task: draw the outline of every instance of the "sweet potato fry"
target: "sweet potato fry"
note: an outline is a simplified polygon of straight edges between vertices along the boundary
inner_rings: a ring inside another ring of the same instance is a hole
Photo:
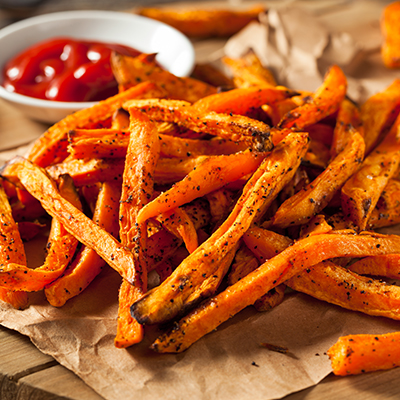
[[[400,332],[393,332],[395,333],[379,334],[380,335],[369,334],[351,335],[340,337],[336,343],[328,349],[328,355],[331,361],[332,368],[334,374],[344,376],[394,368],[400,365]]]
[[[195,170],[200,165],[205,162],[210,157],[219,157],[217,156],[192,156],[187,158],[182,159],[174,158],[160,158],[159,162],[158,162],[154,177],[155,182],[162,185],[175,183],[175,182],[183,180],[188,174]]]
[[[287,237],[268,230],[253,226],[243,235],[243,240],[249,250],[253,255],[257,261],[257,265],[249,259],[248,265],[236,266],[235,270],[231,272],[232,277],[229,283],[233,284],[254,270],[268,259],[273,257],[282,251],[293,243],[291,239]],[[286,285],[282,283],[269,291],[256,300],[254,304],[255,309],[260,312],[267,311],[278,305],[283,301]]]
[[[45,289],[45,294],[47,299],[52,306],[59,307],[63,306],[69,299],[77,295],[83,291],[101,271],[106,265],[105,261],[98,256],[96,252],[85,246],[79,253],[68,267],[62,276],[48,285]],[[93,221],[108,232],[116,237],[118,233],[118,211],[120,188],[121,185],[113,182],[107,182],[102,184],[96,204],[93,216]]]
[[[326,169],[329,163],[330,155],[329,149],[324,143],[310,138],[308,150],[302,162],[302,164],[311,168],[322,169],[320,170]]]
[[[129,135],[127,131],[115,130],[114,129],[84,130],[73,130],[68,133],[69,144],[68,149],[70,156],[75,159],[92,158],[121,158],[125,157],[129,141]],[[197,155],[207,155],[230,154],[244,150],[248,147],[243,143],[236,143],[227,139],[213,138],[209,140],[205,140],[182,138],[163,134],[159,134],[160,143],[161,147],[160,152],[160,157],[177,158],[185,158]]]
[[[275,214],[272,221],[273,226],[281,228],[298,225],[305,223],[311,218],[322,211],[329,203],[335,194],[358,168],[364,156],[364,141],[360,134],[356,131],[351,133],[343,151],[336,156],[325,170],[314,180],[303,189],[285,201],[279,208]]]
[[[377,147],[377,148],[366,157],[358,170],[344,185],[341,192],[341,200],[344,216],[350,220],[361,230],[365,229],[372,213],[382,193],[390,178],[394,176],[400,164],[400,115],[393,125],[390,131],[385,138]]]
[[[57,180],[62,175],[67,174],[72,177],[74,184],[78,187],[96,184],[97,183],[118,180],[122,181],[122,176],[125,162],[124,159],[72,159],[69,158],[60,163],[52,165],[46,168],[47,173],[54,179]]]
[[[212,111],[219,113],[229,113],[241,115],[246,115],[249,109],[260,107],[265,104],[270,105],[295,95],[298,93],[283,87],[271,87],[253,86],[248,88],[240,88],[207,96],[199,100],[192,105],[196,112],[202,113]]]
[[[152,346],[153,350],[161,353],[172,352],[182,352],[201,337],[210,332],[222,323],[249,305],[253,304],[260,296],[301,271],[324,260],[335,257],[348,256],[352,257],[383,254],[396,254],[400,248],[400,238],[396,235],[363,234],[357,235],[353,234],[333,234],[313,235],[307,238],[300,240],[263,264],[257,269],[217,295],[209,299],[184,317],[168,332],[157,339]]]
[[[302,271],[286,281],[288,287],[316,298],[344,308],[375,316],[381,316],[397,320],[400,320],[399,304],[400,306],[400,288],[394,285],[388,285],[380,281],[358,275],[329,261],[325,261],[308,268]]]
[[[374,149],[382,135],[386,133],[386,128],[391,126],[393,122],[396,118],[399,112],[400,106],[400,79],[397,79],[384,90],[368,98],[361,106],[360,115],[364,129],[364,136],[366,147],[366,156]]]
[[[198,239],[196,229],[194,223],[184,209],[178,207],[170,211],[160,214],[157,219],[165,228],[176,236],[181,238],[190,254],[198,247]]]
[[[138,221],[137,217],[139,212],[152,196],[154,183],[153,178],[160,151],[160,145],[155,124],[143,113],[135,109],[129,109],[130,117],[130,123],[129,127],[130,137],[124,169],[119,214],[119,220],[120,226],[119,235],[122,244],[131,250],[135,258],[134,269],[131,274],[135,276],[133,284],[126,281],[122,282],[119,293],[119,303],[117,332],[114,342],[116,347],[125,348],[140,342],[143,338],[143,327],[136,322],[130,314],[130,304],[140,298],[143,293],[147,291],[147,277],[148,263],[146,251],[147,247],[147,223]]]
[[[129,132],[117,129],[77,129],[68,131],[68,152],[73,159],[98,158],[123,158],[126,156],[126,152],[129,142]]]
[[[352,128],[360,133],[361,136],[364,137],[364,128],[361,121],[360,111],[356,104],[349,100],[350,99],[345,98],[342,102],[339,108],[335,126],[331,143],[331,148],[330,152],[332,159],[343,150],[349,138]]]
[[[400,181],[397,179],[389,179],[389,180],[382,193],[374,210],[372,211],[371,216],[368,222],[368,229],[372,230],[393,225],[400,223]]]
[[[258,259],[260,263],[264,263],[268,259],[272,258],[281,252],[289,246],[293,244],[293,240],[288,237],[277,233],[273,231],[262,228],[254,226],[247,230],[243,237],[243,239],[247,246]]]
[[[259,262],[255,256],[248,248],[245,244],[241,244],[237,251],[229,272],[227,276],[227,281],[228,285],[232,285],[254,270],[259,267]]]
[[[227,217],[231,211],[234,204],[235,196],[233,192],[223,188],[214,191],[210,193],[205,196],[209,204],[209,208],[211,217],[215,225],[217,225]]]
[[[38,199],[49,214],[60,221],[66,230],[76,237],[83,244],[95,250],[100,257],[101,257],[125,279],[129,282],[134,282],[134,265],[135,261],[132,252],[115,239],[113,236],[101,228],[77,208],[61,196],[53,180],[46,174],[45,170],[33,163],[21,157],[15,157],[0,170],[1,175],[9,180],[23,185],[34,197]]]
[[[343,72],[338,66],[335,65],[330,68],[326,75],[323,83],[316,91],[307,103],[296,108],[286,114],[278,124],[279,128],[290,128],[303,129],[320,121],[324,118],[332,114],[339,109],[341,103],[344,99],[347,87],[347,80]]]
[[[351,271],[352,271],[360,275],[369,275],[388,278],[393,279],[399,279],[400,275],[400,254],[390,254],[388,255],[383,255],[367,257],[361,259],[353,263],[351,263],[346,267]]]
[[[210,112],[199,112],[187,102],[158,99],[142,100],[136,100],[125,102],[124,108],[131,107],[136,107],[147,113],[153,120],[176,123],[196,132],[202,132],[234,141],[243,141],[253,148],[257,151],[269,151],[272,147],[272,143],[270,137],[270,127],[264,123],[241,115],[230,115],[222,113]]]
[[[46,256],[43,265],[34,269],[27,267],[25,263],[15,263],[9,262],[3,266],[0,274],[1,280],[0,286],[4,286],[10,289],[26,291],[28,292],[41,290],[48,284],[60,277],[71,261],[75,253],[78,243],[75,237],[65,230],[61,222],[53,217],[50,232],[46,247]],[[67,175],[61,178],[59,186],[60,196],[71,203],[80,210],[81,204],[78,195],[73,185],[72,181]]]
[[[168,98],[179,100],[184,100],[192,103],[205,96],[216,93],[216,88],[204,82],[188,77],[178,77],[162,68],[156,63],[155,58],[156,54],[141,55],[137,57],[132,57],[113,52],[111,56],[111,64],[114,75],[121,89],[126,90],[132,86],[136,87],[139,82],[152,82],[162,88],[167,94]],[[152,96],[155,98],[161,96]]]
[[[191,77],[207,83],[215,87],[231,88],[235,87],[232,79],[224,74],[221,70],[215,67],[210,63],[196,63],[191,74]]]
[[[213,293],[208,291],[207,283],[223,278],[215,273],[226,254],[237,245],[242,236],[250,226],[265,210],[272,202],[282,187],[290,180],[299,164],[302,156],[305,152],[307,147],[307,133],[293,133],[264,158],[263,162],[247,183],[242,195],[232,212],[222,225],[200,246],[187,258],[180,265],[161,285],[153,289],[146,294],[137,302],[132,305],[131,310],[132,315],[141,323],[156,323],[166,321],[181,313],[184,309],[190,307],[201,299]]]
[[[140,222],[164,212],[168,211],[214,191],[222,187],[228,183],[236,180],[256,170],[262,162],[267,153],[259,153],[247,151],[226,156],[212,156],[208,157],[194,169],[182,180],[176,183],[175,185],[142,208],[139,213],[138,218]]]
[[[214,8],[206,9],[198,9],[160,8],[144,7],[139,10],[139,14],[150,18],[158,20],[176,28],[187,36],[196,38],[225,37],[230,36],[237,32],[244,27],[250,22],[257,19],[259,13],[265,11],[265,7],[261,6],[255,6],[245,10],[219,9]]]
[[[52,164],[61,162],[68,155],[67,150],[67,135],[68,131],[79,128],[84,128],[96,121],[104,120],[111,116],[126,100],[137,98],[147,98],[162,97],[165,93],[161,88],[150,82],[145,82],[125,92],[116,95],[98,103],[91,108],[82,110],[68,116],[48,129],[43,135],[36,140],[33,146],[26,156],[29,160],[40,166],[45,167]]]
[[[383,61],[386,67],[391,68],[400,68],[400,33],[398,27],[398,22],[400,18],[400,1],[395,1],[384,7],[380,23],[383,40],[381,48],[381,53]]]
[[[233,80],[236,86],[240,88],[255,86],[276,86],[276,81],[271,71],[263,66],[260,60],[254,52],[253,50],[250,50],[240,58],[233,59],[229,57],[222,57],[222,61],[230,70],[233,76]]]
[[[18,227],[13,218],[10,204],[2,183],[2,180],[0,179],[0,252],[0,270],[9,263],[14,263],[26,265],[26,259],[24,247],[19,232]],[[0,300],[10,304],[17,309],[23,309],[27,307],[29,302],[28,294],[26,292],[18,291],[6,288],[0,286]]]

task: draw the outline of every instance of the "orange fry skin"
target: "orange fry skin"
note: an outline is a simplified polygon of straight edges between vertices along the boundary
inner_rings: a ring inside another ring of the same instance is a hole
[[[121,285],[119,293],[119,303],[117,332],[114,343],[117,348],[125,348],[142,341],[144,335],[143,326],[139,325],[132,317],[130,313],[130,304],[140,298],[147,290],[148,257],[147,250],[147,222],[138,222],[137,214],[153,195],[153,179],[160,152],[160,145],[155,124],[143,113],[134,108],[129,110],[130,116],[130,123],[129,127],[130,137],[124,169],[119,212],[119,235],[122,244],[132,250],[135,261],[133,274],[136,278],[132,284],[124,280]]]
[[[265,104],[269,105],[293,96],[298,93],[282,87],[265,87],[253,86],[255,87],[233,89],[229,91],[223,92],[205,97],[195,102],[192,106],[196,111],[201,112],[213,111],[219,113],[229,113],[241,115],[245,115],[248,109],[260,107]]]
[[[391,178],[394,177],[400,164],[400,114],[391,129],[383,141],[365,158],[360,167],[347,181],[344,185],[341,191],[341,203],[345,217],[354,223],[361,230],[365,229],[383,191]]]
[[[313,95],[310,101],[288,112],[279,123],[277,127],[284,128],[288,128],[303,129],[308,126],[314,124],[337,111],[346,94],[347,86],[347,80],[343,72],[338,66],[334,65],[330,69],[326,75],[323,83]]]
[[[208,157],[185,177],[168,190],[160,195],[141,209],[138,215],[138,221],[145,221],[146,219],[154,217],[161,213],[167,212],[193,200],[196,198],[201,197],[220,188],[230,182],[235,181],[246,175],[255,171],[263,161],[266,153],[259,153],[247,151],[231,155],[223,156],[212,156]]]
[[[244,27],[252,21],[257,19],[258,14],[266,10],[263,6],[255,6],[245,10],[217,9],[189,9],[167,8],[144,7],[139,10],[139,14],[150,18],[158,20],[174,27],[189,37],[197,38],[224,37],[230,36]]]
[[[165,228],[176,236],[182,239],[189,253],[192,253],[198,246],[198,241],[197,232],[194,223],[190,217],[183,208],[178,207],[166,213],[161,213],[157,219]]]
[[[132,87],[137,87],[138,82],[152,82],[158,86],[165,93],[168,98],[187,101],[191,103],[196,101],[201,98],[217,92],[215,87],[206,83],[190,77],[179,77],[162,68],[156,63],[155,58],[156,54],[142,54],[137,57],[132,57],[113,52],[111,56],[111,65],[116,80],[123,91],[128,90]],[[153,98],[165,97],[156,94]]]
[[[84,247],[69,266],[62,276],[50,284],[45,289],[45,295],[50,304],[55,307],[61,307],[71,298],[77,295],[83,291],[101,271],[106,265],[105,261],[99,257],[95,251],[87,247]],[[120,185],[106,182],[102,184],[96,204],[93,216],[93,221],[114,236],[117,236],[118,230],[118,212]]]
[[[11,262],[19,264],[26,265],[26,258],[23,243],[16,223],[12,215],[12,212],[7,195],[3,186],[3,182],[0,178],[0,263],[0,270],[5,265]],[[26,292],[13,290],[2,287],[0,287],[0,300],[10,304],[17,309],[23,309],[27,307],[29,303],[28,295]]]
[[[153,350],[161,353],[170,352],[182,352],[201,337],[210,332],[222,323],[249,305],[253,304],[263,294],[305,269],[327,259],[337,257],[352,257],[383,254],[393,254],[398,252],[400,248],[400,238],[396,235],[363,234],[357,235],[351,234],[329,234],[313,235],[307,238],[300,240],[263,264],[257,269],[217,295],[211,298],[184,317],[168,332],[157,339],[152,346]]]
[[[122,181],[122,177],[124,166],[124,159],[119,158],[113,159],[98,159],[94,158],[90,159],[71,159],[69,158],[60,163],[52,165],[46,168],[46,172],[54,179],[57,180],[62,174],[68,174],[73,180],[76,187],[94,185],[100,182],[114,181],[117,180]]]
[[[391,254],[387,255],[383,255],[367,257],[361,259],[355,262],[348,265],[347,267],[349,270],[361,275],[370,275],[382,277],[386,277],[392,279],[399,279],[400,275],[400,254]]]
[[[385,6],[382,14],[380,24],[383,37],[383,42],[381,48],[381,53],[383,61],[386,67],[391,68],[400,68],[400,32],[398,28],[398,23],[400,19],[400,1],[395,1]]]
[[[332,139],[330,152],[332,159],[343,150],[345,146],[351,135],[352,128],[358,132],[359,132],[362,137],[364,137],[364,128],[361,121],[360,111],[356,104],[349,100],[350,99],[345,98],[342,102],[338,111],[338,113]]]
[[[225,255],[237,245],[240,239],[254,221],[258,219],[269,206],[282,188],[292,177],[299,164],[307,148],[308,140],[307,134],[303,132],[295,133],[294,133],[267,155],[260,166],[248,181],[242,195],[228,217],[218,229],[177,267],[173,273],[159,286],[146,293],[142,299],[132,305],[131,312],[138,322],[148,324],[166,322],[211,293],[207,293],[207,284],[214,281],[215,270],[219,267]]]
[[[114,269],[125,279],[129,282],[133,282],[135,278],[134,273],[134,258],[132,252],[115,239],[112,235],[105,231],[78,209],[60,195],[53,180],[46,174],[45,170],[25,159],[21,157],[16,157],[2,168],[1,173],[6,178],[15,182],[20,182],[33,196],[39,200],[44,208],[52,217],[60,220],[65,229],[73,235],[83,244],[93,249]]]
[[[68,143],[67,138],[68,131],[79,128],[84,128],[96,121],[104,120],[111,116],[127,99],[161,97],[165,94],[159,87],[152,83],[148,82],[144,82],[131,89],[100,102],[88,109],[81,110],[70,115],[60,121],[51,127],[40,137],[36,141],[26,157],[31,161],[42,167],[45,167],[52,164],[60,162],[68,156],[67,147]]]
[[[136,107],[147,113],[152,120],[174,123],[199,133],[205,133],[234,141],[239,141],[244,142],[257,151],[268,151],[273,148],[270,136],[270,127],[263,122],[242,115],[232,114],[217,113],[213,111],[199,112],[187,102],[161,99],[150,99],[148,100],[132,100],[125,103],[124,108],[131,107]]]
[[[129,142],[129,132],[116,129],[93,129],[87,130],[79,129],[73,130],[68,133],[69,142],[68,149],[70,156],[75,159],[94,158],[122,158],[126,156],[126,152]],[[243,143],[236,143],[227,139],[213,138],[209,140],[205,140],[182,138],[164,134],[159,134],[160,143],[161,147],[160,152],[160,157],[175,158],[186,158],[197,155],[207,155],[230,154],[244,150],[248,147]]]
[[[387,127],[391,125],[396,118],[399,111],[400,103],[400,79],[395,79],[389,86],[382,91],[370,96],[361,106],[360,111],[360,115],[364,131],[364,138],[366,146],[366,154],[368,155],[376,146],[379,140]]]
[[[328,355],[331,361],[332,368],[335,375],[344,376],[394,368],[400,365],[400,332],[392,332],[394,333],[381,334],[377,335],[369,334],[351,335],[340,337],[336,343],[328,350]]]
[[[30,268],[23,264],[12,263],[8,262],[2,269],[0,276],[0,286],[4,286],[12,290],[33,291],[37,291],[42,289],[48,284],[60,277],[71,261],[75,253],[78,243],[77,239],[67,231],[59,220],[53,218],[50,232],[46,248],[47,253],[43,265],[35,269]],[[72,181],[69,177],[63,177],[59,185],[60,196],[67,201],[71,202],[78,209],[82,208],[79,197],[73,186]],[[32,177],[33,184],[38,183]]]
[[[277,85],[274,77],[271,71],[263,66],[257,55],[251,49],[248,52],[239,58],[231,58],[224,56],[221,60],[230,70],[233,76],[233,81],[236,87],[241,88],[256,86],[275,86]]]
[[[302,271],[286,281],[288,287],[316,298],[339,306],[350,310],[362,312],[369,315],[386,317],[391,319],[400,320],[400,289],[394,285],[388,285],[377,280],[361,276],[329,261],[325,261]]]
[[[306,223],[315,215],[322,211],[329,203],[335,194],[358,169],[363,159],[365,146],[363,138],[356,130],[348,134],[350,136],[344,149],[333,159],[322,173],[305,187],[287,200],[279,207],[273,218],[272,223],[275,227],[284,228],[290,226],[294,226]]]

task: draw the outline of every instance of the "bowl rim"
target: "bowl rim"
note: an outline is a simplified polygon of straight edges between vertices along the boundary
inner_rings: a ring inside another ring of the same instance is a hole
[[[173,27],[160,21],[154,20],[147,17],[124,11],[92,10],[72,10],[68,11],[51,12],[31,17],[18,21],[0,29],[0,40],[20,30],[35,26],[45,22],[50,22],[73,19],[101,19],[111,17],[115,20],[130,20],[143,21],[154,26],[163,26],[181,36],[182,40],[187,43],[192,64],[188,69],[189,71],[194,67],[195,55],[193,44],[184,34]],[[44,108],[61,109],[80,109],[90,107],[99,102],[71,102],[57,101],[41,99],[24,95],[14,92],[7,91],[0,81],[0,97],[11,102],[27,106],[32,106]],[[188,71],[187,75],[191,74]]]

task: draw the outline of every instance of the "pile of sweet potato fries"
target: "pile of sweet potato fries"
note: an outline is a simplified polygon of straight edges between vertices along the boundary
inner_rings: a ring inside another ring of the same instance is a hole
[[[244,308],[253,305],[260,311],[269,310],[283,302],[287,287],[342,307],[371,315],[400,319],[399,307],[400,289],[370,276],[397,278],[400,273],[400,236],[375,233],[375,229],[400,223],[400,80],[370,98],[359,107],[346,97],[347,83],[343,71],[335,65],[329,69],[321,86],[313,93],[298,92],[278,85],[252,52],[240,59],[223,59],[232,76],[224,77],[209,67],[202,71],[203,80],[176,77],[162,69],[155,61],[154,55],[144,54],[134,58],[116,54],[112,57],[113,70],[120,87],[120,94],[67,117],[50,128],[36,141],[26,158],[14,158],[1,169],[0,204],[0,293],[1,299],[20,309],[29,306],[28,292],[43,290],[50,304],[59,307],[84,290],[106,265],[115,269],[123,277],[119,295],[119,311],[115,346],[123,348],[142,341],[146,325],[174,322],[151,346],[157,353],[181,352]],[[389,339],[366,336],[351,338],[340,348],[338,343],[329,350],[335,374],[349,374],[395,366],[399,364],[400,333],[393,333]],[[34,269],[27,265],[23,243],[50,226],[44,264]],[[368,353],[355,347],[358,342],[375,350]],[[149,289],[148,275],[157,276],[158,282]]]

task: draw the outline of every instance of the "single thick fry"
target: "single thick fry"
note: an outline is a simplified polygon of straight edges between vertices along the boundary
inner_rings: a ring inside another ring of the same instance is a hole
[[[25,187],[33,196],[39,200],[44,208],[53,218],[57,218],[61,222],[65,229],[73,235],[83,244],[95,250],[97,254],[101,257],[127,281],[133,283],[135,278],[135,260],[132,252],[115,239],[112,235],[107,232],[100,227],[77,208],[61,196],[54,182],[41,167],[21,157],[16,157],[5,165],[0,172],[2,176]]]
[[[388,278],[393,279],[399,279],[400,275],[400,254],[390,254],[388,255],[383,255],[367,257],[361,259],[355,262],[348,265],[347,267],[349,270],[361,275],[369,275]]]
[[[365,154],[369,154],[373,150],[380,139],[381,135],[385,133],[385,129],[393,123],[399,111],[400,103],[400,79],[395,79],[386,89],[371,96],[361,106],[360,115],[364,129],[364,138],[366,146]]]
[[[290,128],[303,129],[308,126],[316,123],[338,110],[345,97],[347,88],[347,79],[343,72],[338,66],[335,65],[330,68],[325,77],[323,83],[306,103],[288,112],[281,120],[277,126],[281,128]]]
[[[234,114],[217,113],[213,111],[199,112],[187,102],[159,99],[152,99],[150,100],[132,100],[125,103],[124,108],[131,107],[136,107],[147,113],[150,118],[158,121],[171,122],[192,130],[196,132],[204,132],[219,137],[229,139],[233,141],[243,141],[253,148],[257,151],[269,151],[273,147],[270,135],[270,127],[266,124],[248,117]]]
[[[390,178],[394,176],[400,164],[400,114],[386,137],[364,160],[357,172],[348,179],[341,191],[341,201],[343,212],[346,218],[353,222],[361,230],[365,229],[381,195]]]
[[[85,246],[79,253],[68,267],[62,276],[47,286],[44,291],[47,299],[52,306],[59,307],[63,306],[69,299],[81,293],[87,287],[106,265],[105,261],[97,255],[95,251]],[[120,196],[121,185],[113,182],[106,182],[101,185],[93,216],[93,221],[115,237],[117,236],[119,227],[118,222],[118,208]]]
[[[342,102],[339,108],[332,139],[330,153],[333,159],[338,153],[342,152],[347,142],[351,136],[353,129],[360,133],[361,136],[364,137],[364,128],[361,121],[360,111],[356,104],[349,100],[350,99],[345,98]]]
[[[276,86],[276,81],[271,71],[263,66],[260,60],[254,52],[253,50],[249,50],[248,52],[239,58],[222,57],[222,61],[231,71],[235,85],[240,88],[255,86]]]
[[[334,374],[344,376],[394,368],[400,365],[400,332],[384,334],[375,335],[371,334],[350,335],[341,337],[338,340],[328,351],[329,356]]]
[[[400,68],[400,32],[398,28],[398,24],[400,19],[400,1],[394,1],[386,6],[383,10],[380,23],[383,40],[381,48],[381,53],[383,61],[386,67],[391,68]]]
[[[232,35],[240,30],[253,20],[257,20],[258,14],[266,10],[263,6],[259,5],[245,10],[220,9],[216,8],[208,9],[198,9],[160,8],[144,7],[139,10],[139,14],[154,19],[158,20],[176,28],[187,36],[197,38],[220,37],[227,37]]]
[[[67,138],[68,131],[79,128],[84,128],[96,121],[107,120],[126,100],[137,98],[151,98],[164,96],[165,92],[153,83],[149,82],[144,82],[131,89],[100,102],[88,109],[78,111],[66,117],[51,127],[41,136],[36,141],[26,156],[31,161],[42,167],[46,167],[52,164],[60,162],[68,156],[67,147],[68,143]]]
[[[298,93],[283,87],[271,87],[253,86],[248,88],[242,88],[234,89],[205,97],[195,102],[192,106],[196,111],[202,113],[212,111],[219,113],[229,113],[241,115],[245,115],[250,109],[260,107],[266,104],[270,105],[290,97]]]
[[[131,250],[135,258],[134,269],[131,274],[135,277],[133,284],[126,281],[122,282],[119,293],[119,303],[117,332],[114,342],[116,347],[125,348],[140,342],[144,336],[143,327],[136,322],[130,314],[130,304],[140,298],[147,290],[147,272],[148,268],[147,241],[147,223],[138,221],[137,217],[139,212],[152,196],[154,183],[153,178],[160,152],[160,145],[155,124],[143,113],[134,108],[129,110],[130,115],[129,136],[130,137],[124,169],[119,214],[119,222],[120,226],[119,235],[122,244]]]
[[[355,172],[359,168],[364,156],[364,140],[356,130],[349,134],[348,140],[343,150],[331,161],[326,169],[304,188],[288,199],[279,207],[272,220],[272,225],[279,228],[284,228],[304,224],[314,216],[322,211],[329,203],[335,194]]]
[[[255,171],[262,162],[267,153],[258,153],[249,151],[245,151],[231,155],[223,156],[212,156],[208,157],[194,169],[182,180],[178,182],[168,190],[162,193],[152,201],[143,207],[138,214],[138,221],[141,222],[173,209],[216,190],[229,183],[237,180],[246,175]]]
[[[215,273],[227,253],[236,246],[242,236],[250,226],[265,210],[270,205],[281,189],[291,178],[299,165],[307,147],[307,133],[301,132],[292,134],[265,157],[261,165],[249,180],[244,189],[243,193],[230,215],[224,222],[211,236],[177,267],[170,277],[159,286],[153,289],[131,307],[132,315],[141,323],[155,323],[164,322],[173,318],[189,307],[203,298],[212,294],[207,292],[209,281],[214,284],[214,280],[223,278]]]
[[[372,279],[368,277],[364,277],[328,261],[325,261],[308,268],[300,272],[285,282],[288,287],[316,298],[344,308],[370,315],[377,316],[381,316],[397,320],[400,320],[400,288],[394,285],[388,285],[377,280]]]
[[[330,234],[314,235],[300,240],[263,264],[257,269],[217,295],[209,299],[180,320],[171,330],[157,339],[152,346],[153,350],[161,353],[174,352],[182,352],[192,344],[246,307],[254,303],[260,296],[301,271],[329,258],[340,257],[352,257],[383,254],[394,254],[400,252],[400,238],[396,235],[363,234],[355,235],[353,231],[351,234]]]
[[[205,96],[216,93],[216,88],[206,83],[190,77],[178,77],[163,69],[156,63],[155,58],[156,54],[141,55],[137,57],[132,57],[113,52],[111,56],[111,65],[116,80],[122,90],[126,90],[132,87],[136,87],[139,82],[152,82],[162,88],[167,94],[168,98],[187,101],[192,103]],[[154,98],[162,96],[155,95]]]

